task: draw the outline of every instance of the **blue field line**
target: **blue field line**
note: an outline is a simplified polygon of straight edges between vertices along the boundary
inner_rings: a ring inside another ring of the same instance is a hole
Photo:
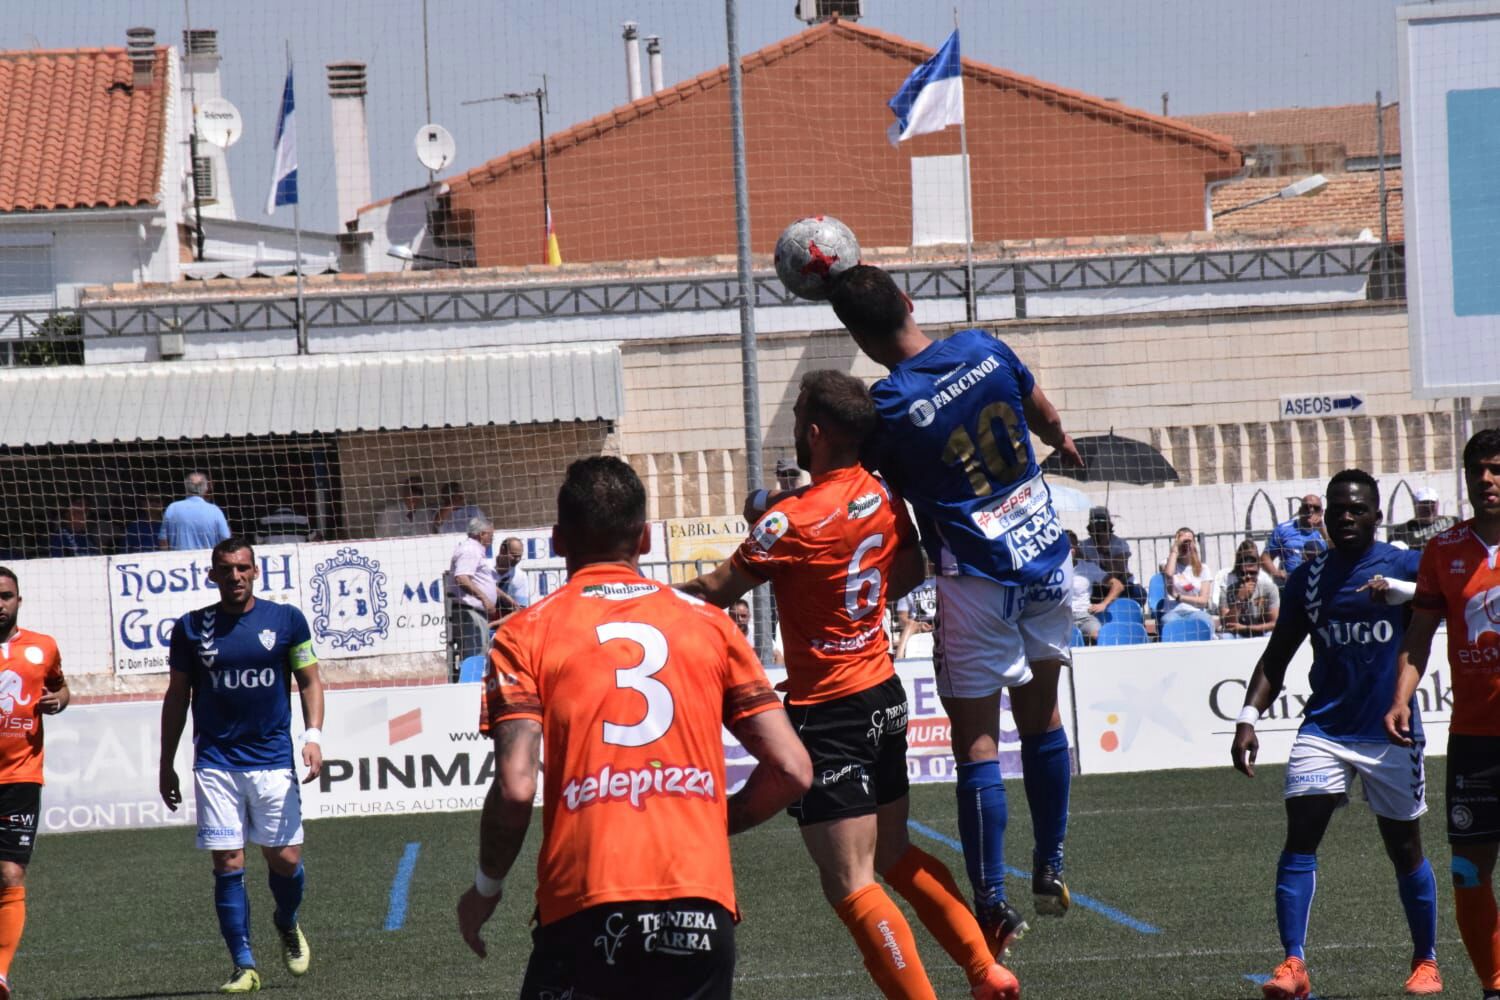
[[[411,842],[406,845],[391,885],[388,910],[383,930],[392,931],[401,929],[405,922],[410,884],[421,846],[419,842]]]
[[[1072,901],[1083,908],[1091,910],[1114,922],[1144,934],[1161,934],[1160,929],[1093,898],[1077,892],[1071,892]],[[959,841],[917,821],[908,819],[908,827],[916,833],[943,844],[962,855],[964,849]],[[1030,874],[1007,864],[1005,874],[1030,882]]]
[[[1270,979],[1270,976],[1266,974],[1245,974],[1243,978],[1258,985],[1262,985]],[[1308,1000],[1322,1000],[1315,994],[1309,994]]]

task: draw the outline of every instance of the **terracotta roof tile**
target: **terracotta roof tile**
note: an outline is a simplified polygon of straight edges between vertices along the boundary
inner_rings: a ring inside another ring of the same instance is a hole
[[[165,149],[168,88],[168,48],[158,46],[150,88],[135,89],[130,58],[123,47],[67,50],[29,50],[0,52],[0,149],[0,211],[9,212],[150,205],[158,201]]]
[[[1111,121],[1121,127],[1148,131],[1218,154],[1224,162],[1221,176],[1231,176],[1241,165],[1234,143],[1221,135],[1176,118],[1163,117],[965,58],[963,64],[966,79],[1023,93],[1076,112]],[[546,138],[548,156],[556,156],[579,144],[728,83],[727,64],[611,110]],[[867,46],[910,61],[914,66],[932,56],[935,50],[881,31],[835,18],[742,57],[743,72],[747,75],[834,35],[851,38]],[[532,143],[446,180],[451,191],[483,184],[540,159],[540,143]],[[425,185],[361,207],[361,212],[428,189]]]
[[[1318,193],[1298,198],[1277,199],[1214,219],[1215,235],[1247,234],[1268,236],[1296,233],[1319,233],[1326,236],[1356,237],[1361,230],[1368,229],[1378,239],[1380,235],[1379,173],[1375,171],[1328,174],[1329,185]],[[1219,187],[1213,194],[1213,211],[1218,212],[1275,193],[1287,185],[1289,177],[1251,178]],[[1402,186],[1402,171],[1388,168],[1385,174],[1387,193],[1387,219],[1391,241],[1404,240]]]
[[[1242,150],[1257,145],[1284,146],[1306,146],[1329,143],[1343,146],[1348,158],[1375,158],[1378,154],[1374,103],[1362,104],[1307,108],[1276,109],[1184,116],[1177,120],[1205,130],[1227,136]],[[1400,157],[1399,107],[1392,105],[1385,110],[1385,151],[1387,156]]]

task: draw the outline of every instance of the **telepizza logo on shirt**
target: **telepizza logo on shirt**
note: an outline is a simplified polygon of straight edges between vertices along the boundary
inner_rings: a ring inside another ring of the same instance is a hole
[[[710,771],[692,766],[671,766],[656,762],[651,766],[618,771],[606,764],[594,775],[570,779],[562,790],[564,803],[569,812],[602,802],[627,802],[636,810],[644,810],[646,799],[657,796],[694,797],[709,801],[716,801],[714,776]]]
[[[938,410],[956,400],[967,391],[999,367],[998,359],[989,356],[953,381],[951,385],[938,390],[930,399],[920,399],[913,403],[909,409],[909,418],[916,427],[926,427],[932,423]]]

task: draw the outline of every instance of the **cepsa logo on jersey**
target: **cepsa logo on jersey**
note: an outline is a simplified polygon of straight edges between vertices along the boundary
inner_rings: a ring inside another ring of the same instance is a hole
[[[859,520],[870,516],[878,510],[882,502],[880,495],[874,492],[861,495],[847,504],[847,516],[849,520]]]
[[[654,761],[650,766],[617,771],[606,763],[596,775],[570,779],[562,790],[564,804],[571,812],[601,802],[627,802],[636,810],[643,810],[647,799],[657,796],[696,797],[708,801],[717,800],[714,777],[710,771],[692,766],[665,765]]]
[[[779,511],[772,511],[757,524],[752,535],[753,542],[763,551],[769,551],[786,532],[789,528],[789,521],[785,514]]]

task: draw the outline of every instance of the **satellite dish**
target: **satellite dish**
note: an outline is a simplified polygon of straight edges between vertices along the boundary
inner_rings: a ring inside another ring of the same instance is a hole
[[[206,101],[199,107],[196,118],[196,126],[200,136],[206,141],[219,148],[229,148],[242,136],[243,128],[240,112],[233,104],[222,98],[214,98]]]
[[[450,133],[442,126],[435,124],[428,124],[421,127],[416,135],[414,143],[417,156],[422,165],[432,171],[442,170],[456,155],[456,144]]]

